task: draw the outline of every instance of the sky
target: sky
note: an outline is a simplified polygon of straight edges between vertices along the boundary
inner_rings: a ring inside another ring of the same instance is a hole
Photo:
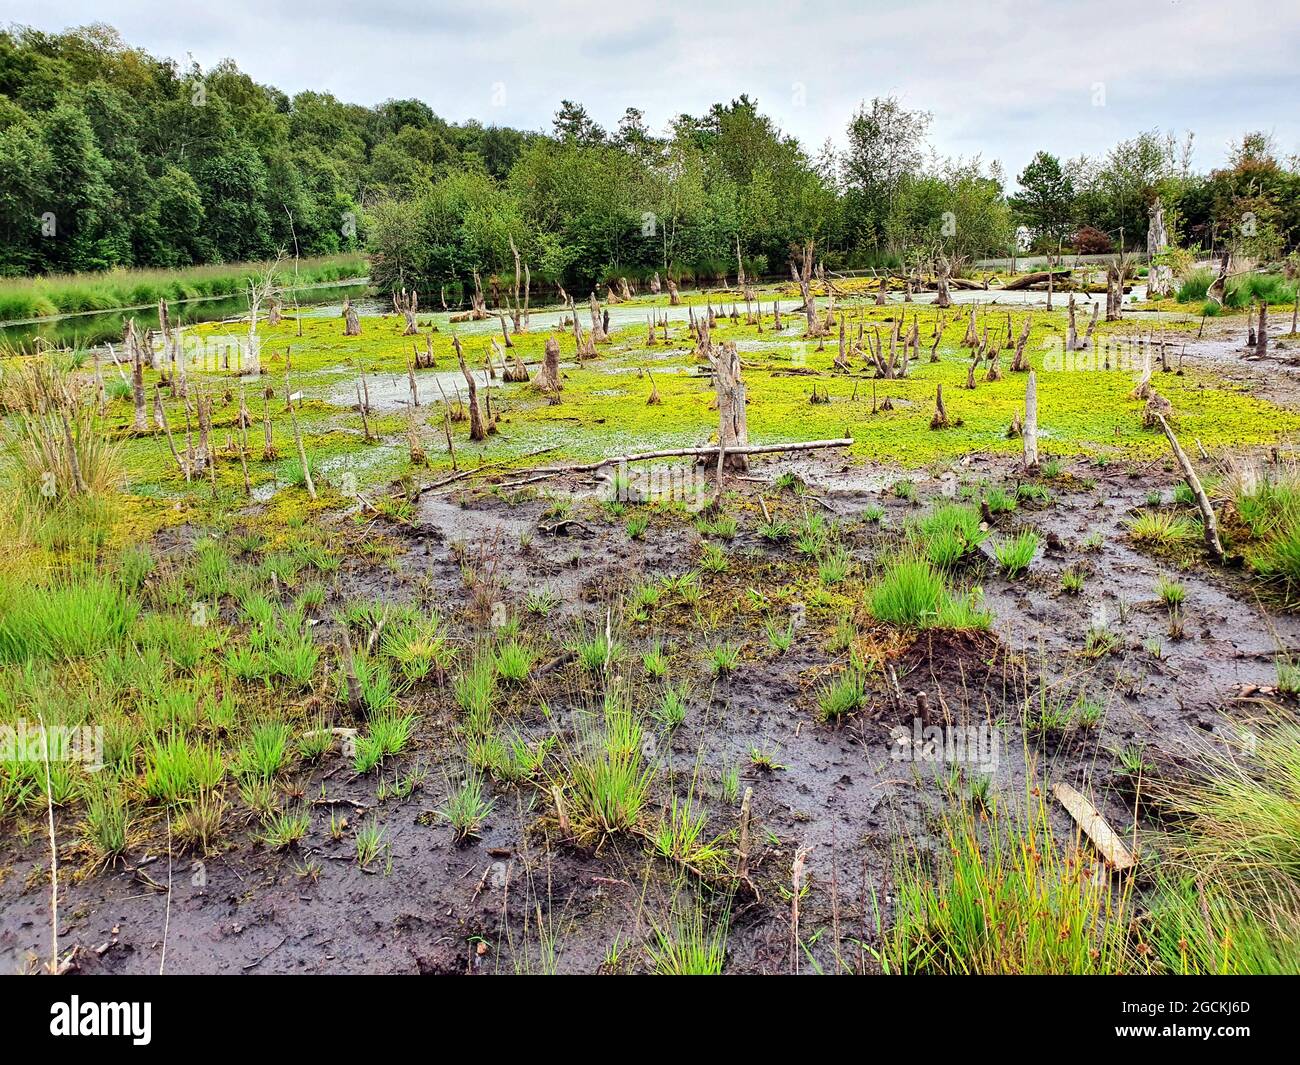
[[[363,105],[406,96],[421,98],[445,119],[546,130],[562,98],[582,102],[596,120],[612,130],[627,106],[639,107],[656,131],[681,112],[701,114],[712,104],[746,93],[813,154],[828,137],[842,144],[846,124],[860,101],[895,93],[907,107],[933,113],[930,140],[938,154],[998,160],[1011,179],[1040,148],[1064,157],[1098,153],[1148,128],[1195,135],[1193,165],[1204,171],[1224,161],[1230,143],[1249,129],[1270,132],[1282,154],[1300,153],[1300,5],[1289,0],[1092,0],[1087,5],[1051,0],[925,0],[900,3],[779,0],[578,4],[567,0],[491,0],[459,5],[413,0],[230,0],[193,6],[135,0],[5,0],[4,19],[50,31],[102,21],[118,28],[128,43],[187,64],[191,57],[206,68],[227,56],[257,80],[291,93],[314,89]]]

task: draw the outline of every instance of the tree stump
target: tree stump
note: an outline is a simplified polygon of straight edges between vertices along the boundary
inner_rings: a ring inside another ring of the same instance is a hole
[[[723,468],[728,471],[743,472],[748,470],[748,460],[745,454],[731,453],[728,449],[747,445],[746,389],[741,374],[741,367],[735,343],[726,341],[718,351],[710,348],[708,355],[714,374],[714,384],[719,414],[719,446],[724,453]]]
[[[409,294],[404,288],[399,292],[395,292],[392,298],[394,309],[405,318],[405,327],[402,336],[413,336],[418,335],[418,329],[416,316],[418,305],[418,295],[413,289]]]
[[[1027,379],[1025,401],[1025,416],[1022,431],[1024,465],[1027,470],[1035,470],[1039,465],[1037,434],[1038,426],[1038,419],[1036,385],[1036,377],[1032,368]]]
[[[544,351],[542,366],[533,382],[534,386],[541,392],[552,394],[560,392],[562,388],[559,375],[559,366],[560,348],[557,340],[553,336],[547,338]]]
[[[949,428],[950,424],[942,396],[942,384],[938,383],[936,387],[935,411],[930,423],[930,428],[936,430]]]

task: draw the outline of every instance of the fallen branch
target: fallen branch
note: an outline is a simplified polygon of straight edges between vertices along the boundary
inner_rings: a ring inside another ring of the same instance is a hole
[[[1102,816],[1090,800],[1068,784],[1058,782],[1052,785],[1053,793],[1111,866],[1119,872],[1135,867],[1137,859]]]
[[[532,476],[547,474],[592,472],[605,466],[672,457],[717,458],[719,446],[703,446],[690,448],[669,449],[610,457],[594,462],[551,467],[540,467],[525,471]],[[855,442],[851,437],[783,444],[749,445],[726,448],[726,454],[760,454],[783,453],[833,447],[849,447]]]
[[[1154,416],[1161,426],[1170,444],[1185,479],[1195,498],[1202,518],[1203,532],[1207,546],[1218,562],[1223,563],[1225,552],[1219,538],[1215,513],[1190,460],[1182,448],[1163,414],[1155,413]]]

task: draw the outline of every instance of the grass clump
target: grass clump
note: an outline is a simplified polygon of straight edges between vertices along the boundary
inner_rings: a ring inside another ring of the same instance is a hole
[[[146,757],[143,787],[146,795],[157,801],[174,804],[191,799],[202,792],[211,792],[223,778],[225,769],[221,756],[215,748],[199,743],[192,744],[181,735],[173,735],[162,741],[155,739]]]
[[[722,643],[709,650],[707,660],[710,671],[714,676],[722,676],[735,672],[740,666],[740,649],[734,645],[729,643]]]
[[[979,593],[954,594],[943,573],[926,558],[904,555],[890,562],[871,590],[869,604],[871,612],[878,620],[899,626],[923,628],[987,629],[991,622],[990,614],[978,608]]]
[[[1135,543],[1154,547],[1171,548],[1190,542],[1196,535],[1196,523],[1187,516],[1172,512],[1144,509],[1127,520],[1126,524],[1130,537]]]
[[[526,681],[533,665],[534,654],[531,648],[517,640],[509,640],[496,649],[494,663],[497,675],[504,683],[518,685]]]
[[[292,811],[275,811],[263,823],[262,842],[273,850],[285,850],[296,846],[306,835],[310,826],[310,816],[306,810],[294,810]]]
[[[1037,533],[1026,529],[1010,540],[1004,540],[995,547],[995,555],[1000,565],[1008,577],[1014,578],[1025,572],[1029,567],[1039,546],[1039,539]]]
[[[982,527],[980,515],[973,507],[956,503],[937,506],[916,525],[917,538],[927,559],[937,567],[954,567],[962,561],[982,543],[987,536],[987,530]]]
[[[642,747],[642,729],[633,712],[619,696],[606,699],[602,724],[588,727],[579,749],[567,765],[568,780],[562,785],[571,811],[571,825],[576,837],[586,843],[612,834],[632,832],[640,826],[653,777],[653,768],[645,763]]]
[[[388,712],[372,717],[368,734],[355,738],[354,769],[358,774],[366,774],[379,767],[385,758],[401,753],[407,746],[414,730],[415,718],[413,714],[403,715]]]
[[[652,972],[658,975],[720,975],[725,963],[729,919],[726,915],[717,920],[710,920],[698,898],[686,914],[678,913],[665,925],[655,925],[653,942],[647,946],[647,955]]]
[[[654,710],[654,716],[666,729],[672,730],[680,726],[685,720],[688,711],[690,688],[688,682],[683,682],[679,685],[670,685],[665,688],[658,705]]]
[[[477,837],[494,807],[494,801],[488,794],[485,784],[477,774],[470,773],[461,784],[451,790],[446,800],[438,810],[438,815],[448,822],[452,827],[455,838],[458,842]]]
[[[0,604],[0,661],[20,661],[37,658],[64,660],[89,657],[121,643],[139,614],[139,604],[115,579],[91,573],[76,574],[47,585],[26,584],[11,582]]]
[[[858,710],[865,701],[867,696],[866,678],[861,671],[855,668],[851,668],[838,677],[822,686],[818,694],[818,707],[821,718],[828,723],[836,723]]]
[[[132,818],[125,787],[110,780],[87,786],[85,797],[85,819],[82,826],[82,837],[101,861],[111,861],[124,853],[127,845],[127,833]],[[0,804],[0,814],[5,808]]]
[[[1053,834],[1045,787],[1026,794],[1024,810],[1015,818],[996,803],[986,812],[965,801],[944,813],[940,826],[946,844],[938,868],[932,870],[918,853],[904,857],[896,874],[897,894],[894,922],[876,956],[886,972],[910,974],[1057,974],[1080,975],[1115,974],[1129,971],[1131,959],[1126,934],[1130,917],[1126,888],[1115,895],[1104,881],[1094,881],[1095,860],[1077,845],[1063,847]]]

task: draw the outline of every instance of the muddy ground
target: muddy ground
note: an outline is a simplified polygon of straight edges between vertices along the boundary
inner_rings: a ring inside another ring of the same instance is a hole
[[[1004,742],[988,775],[996,792],[1012,796],[1031,780],[1064,780],[1088,791],[1111,822],[1127,833],[1134,823],[1133,789],[1114,752],[1139,747],[1150,764],[1176,764],[1197,741],[1252,713],[1254,695],[1275,682],[1275,655],[1300,643],[1300,624],[1237,569],[1210,569],[1197,552],[1159,559],[1128,541],[1124,520],[1157,489],[1168,504],[1179,478],[1171,462],[1099,464],[1066,456],[1047,503],[1027,503],[995,520],[996,531],[1035,528],[1046,542],[1026,577],[1007,580],[987,556],[966,569],[995,616],[991,633],[899,635],[857,611],[861,640],[894,670],[873,672],[868,706],[839,728],[816,716],[816,687],[844,665],[845,653],[827,649],[844,608],[809,605],[816,564],[757,535],[758,496],[793,521],[808,510],[839,521],[860,581],[924,504],[983,485],[1016,486],[1019,473],[1011,457],[974,455],[948,466],[906,474],[855,465],[826,452],[753,463],[749,477],[729,482],[728,509],[740,519],[726,574],[706,575],[700,610],[668,600],[645,621],[614,617],[620,593],[637,583],[698,567],[702,535],[682,517],[656,517],[639,542],[593,498],[578,502],[558,528],[550,499],[524,491],[495,494],[451,485],[423,496],[409,525],[333,517],[341,541],[383,536],[397,548],[396,563],[383,567],[351,551],[319,616],[328,641],[331,611],[358,595],[441,605],[468,644],[483,633],[459,608],[468,598],[463,569],[467,561],[511,613],[522,613],[527,592],[550,587],[562,600],[551,616],[524,622],[550,668],[510,698],[517,727],[527,735],[572,738],[577,716],[592,707],[591,683],[562,652],[576,634],[619,623],[628,652],[620,667],[643,694],[639,653],[658,638],[673,651],[673,679],[692,677],[695,692],[685,725],[668,735],[656,730],[660,804],[671,781],[706,804],[712,833],[735,827],[739,803],[722,795],[725,770],[736,765],[753,794],[756,843],[751,884],[731,898],[727,972],[761,972],[846,968],[873,971],[879,921],[890,917],[891,865],[903,837],[924,851],[936,847],[935,816],[951,793],[974,786],[942,765],[901,760],[889,729],[912,721],[921,691],[935,720],[996,723]],[[611,839],[595,851],[560,842],[542,790],[502,787],[481,838],[460,846],[434,811],[464,767],[449,686],[430,686],[406,700],[421,715],[417,741],[382,776],[426,766],[425,785],[408,798],[377,800],[375,776],[357,778],[338,751],[292,785],[312,812],[311,832],[295,853],[270,853],[237,821],[218,852],[201,859],[135,851],[113,870],[89,870],[70,860],[60,870],[60,948],[82,972],[149,973],[168,972],[386,972],[643,971],[640,949],[683,893],[682,878],[637,841]],[[0,969],[27,970],[50,946],[48,859],[37,824],[0,841]],[[1240,326],[1212,325],[1187,354],[1226,366],[1244,387],[1294,407],[1300,343],[1263,364],[1241,357]],[[1045,737],[1025,731],[1023,702],[1044,684],[1101,699],[1107,708],[1099,727]],[[359,869],[350,830],[332,839],[330,817],[381,822],[390,860]],[[801,901],[802,949],[792,962],[789,884],[794,855],[805,848],[810,889]],[[714,681],[705,668],[703,649],[725,640],[742,647],[742,668]],[[1188,589],[1180,635],[1154,591],[1159,576],[1177,577]],[[768,648],[762,617],[793,618],[797,635],[784,655]],[[1121,637],[1112,654],[1082,655],[1088,629],[1101,623]],[[593,479],[573,477],[544,484],[546,492],[589,497],[601,488]],[[1063,592],[1060,573],[1070,567],[1086,575],[1079,595]],[[796,473],[807,488],[797,495],[771,484],[785,470]],[[915,500],[899,498],[892,485],[903,476],[916,482]],[[1057,810],[1058,835],[1069,839],[1072,823]],[[873,503],[885,509],[879,523],[862,520]],[[756,767],[754,751],[766,753],[779,768]],[[761,609],[749,593],[778,591]]]

